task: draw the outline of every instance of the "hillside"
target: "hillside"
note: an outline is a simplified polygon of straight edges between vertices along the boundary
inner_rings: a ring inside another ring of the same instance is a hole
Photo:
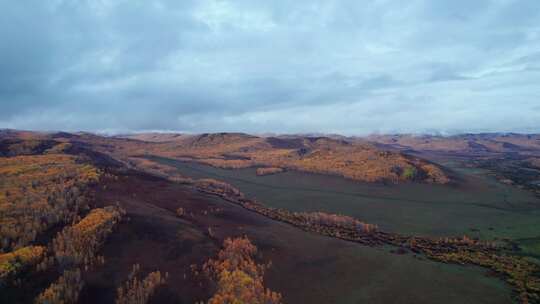
[[[450,182],[450,178],[443,168],[421,158],[381,148],[366,141],[350,140],[343,138],[291,136],[262,137],[239,133],[218,133],[194,135],[166,134],[143,134],[115,137],[108,137],[85,133],[72,134],[63,132],[39,135],[39,139],[23,140],[10,131],[10,136],[5,138],[0,137],[0,147],[4,154],[9,155],[12,150],[31,153],[48,148],[55,141],[93,149],[126,164],[134,157],[149,156],[157,156],[202,163],[217,167],[234,169],[252,167],[280,169],[282,171],[291,170],[340,176],[358,181],[394,183],[405,182],[420,182],[444,184]]]
[[[134,133],[136,134],[118,135],[114,137],[119,138],[124,138],[137,140],[151,142],[169,142],[179,140],[186,136],[190,136],[188,135],[181,134],[175,133]]]
[[[209,299],[215,303],[221,297],[231,297],[235,294],[225,289],[214,290],[214,283],[201,271],[206,263],[216,263],[215,272],[222,268],[218,255],[222,242],[230,254],[243,254],[235,247],[226,247],[231,242],[247,245],[254,254],[258,248],[246,238],[229,238],[242,235],[237,225],[258,225],[268,222],[262,216],[256,217],[245,210],[225,205],[210,196],[199,193],[192,188],[144,173],[131,170],[78,142],[64,142],[65,138],[82,138],[61,133],[58,140],[44,139],[45,144],[35,139],[26,140],[10,138],[0,149],[0,245],[0,303],[196,303]],[[272,298],[266,298],[266,289],[260,291],[258,286],[264,286],[263,271],[268,266],[261,260],[260,255],[245,257],[262,272],[255,275],[245,269],[228,268],[256,281],[256,285],[235,287],[252,296],[242,299],[251,301],[251,297],[264,299],[268,303],[280,303],[281,294],[272,292]],[[263,237],[251,234],[251,241],[260,244]],[[184,217],[178,214],[178,209],[187,211]],[[216,280],[215,284],[229,284]],[[221,227],[213,232],[210,227]]]
[[[479,154],[484,153],[509,153],[540,154],[540,135],[536,134],[518,134],[487,133],[483,134],[466,134],[450,136],[418,135],[372,135],[365,138],[375,143],[402,150],[409,149],[420,151],[475,153]]]
[[[444,184],[450,182],[449,178],[442,168],[425,160],[399,153],[382,150],[369,143],[359,143],[325,137],[298,137],[294,136],[280,137],[260,137],[237,133],[216,133],[187,136],[181,138],[173,142],[160,142],[152,145],[147,142],[131,143],[128,155],[118,150],[113,151],[121,157],[145,155],[152,155],[202,163],[223,168],[265,167],[325,174],[336,175],[360,181],[371,182],[386,182],[395,183],[407,181],[423,182]]]

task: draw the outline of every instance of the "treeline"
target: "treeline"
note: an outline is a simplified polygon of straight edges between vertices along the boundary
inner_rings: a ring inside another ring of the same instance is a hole
[[[249,199],[238,189],[225,182],[209,178],[198,179],[194,179],[173,174],[176,170],[168,165],[158,164],[145,158],[144,161],[132,162],[135,167],[144,171],[167,179],[171,181],[193,186],[200,191],[206,193],[216,195],[241,206],[248,210],[256,212],[273,219],[289,223],[295,226],[308,230],[332,236],[342,236],[362,234],[362,235],[371,234],[378,231],[378,226],[373,224],[365,223],[355,218],[344,215],[330,214],[323,212],[292,212],[284,209],[272,208],[267,207],[260,203]],[[179,216],[183,216],[186,211],[182,208],[176,211]],[[367,241],[370,242],[374,241],[381,242],[370,237]]]
[[[355,234],[353,233],[370,234],[378,230],[377,225],[365,223],[359,220],[349,216],[343,215],[330,214],[322,212],[292,212],[284,209],[272,208],[267,207],[255,201],[247,199],[241,191],[227,183],[211,179],[200,179],[193,182],[197,189],[202,192],[213,194],[240,205],[246,209],[259,213],[273,219],[289,223],[307,230],[313,230],[317,232],[324,230],[330,235],[334,232],[338,233]]]
[[[22,156],[7,158],[0,158],[0,206],[0,252],[6,252],[23,247],[34,241],[38,234],[61,222],[66,223],[73,221],[80,211],[87,208],[88,201],[87,192],[88,185],[96,182],[100,174],[99,170],[92,166],[78,163],[76,157],[65,155],[39,155],[37,156]]]
[[[114,226],[120,221],[125,212],[120,206],[106,206],[108,207],[94,209],[84,218],[76,224],[65,228],[56,236],[52,242],[52,246],[57,262],[63,267],[67,267],[77,265],[83,265],[85,268],[91,265],[98,259],[97,252],[103,244],[107,237],[112,231]]]
[[[264,167],[260,168],[257,168],[256,171],[256,175],[261,176],[270,175],[280,173],[284,171],[284,169],[277,167]]]
[[[319,226],[336,227],[355,230],[361,233],[368,233],[376,231],[378,229],[377,225],[362,222],[355,218],[349,216],[343,215],[330,214],[322,212],[295,212],[291,215],[297,218],[297,221],[305,223],[305,225],[314,226]]]
[[[36,298],[35,303],[38,304],[73,304],[77,303],[81,291],[83,287],[83,282],[81,276],[81,272],[79,268],[77,268],[70,270],[65,270],[62,275]]]
[[[231,304],[240,303],[265,304],[274,304],[281,303],[282,294],[272,291],[265,287],[263,278],[266,267],[267,266],[255,263],[254,258],[257,253],[257,248],[246,238],[239,238],[231,239],[229,238],[224,241],[222,250],[221,248],[216,259],[211,259],[202,267],[205,271],[215,283],[216,287],[216,291],[207,304],[223,304],[227,303]]]
[[[246,209],[256,212],[273,219],[289,223],[307,230],[309,230],[333,236],[356,234],[370,234],[378,230],[378,226],[373,224],[365,223],[352,217],[344,215],[330,214],[323,212],[291,212],[287,210],[267,207],[255,201],[246,198],[240,190],[225,182],[209,178],[197,179],[197,180],[177,175],[170,174],[176,170],[169,166],[161,164],[157,165],[152,161],[146,160],[131,164],[149,173],[171,180],[170,181],[194,186],[199,191],[219,196],[227,200],[240,205]],[[184,216],[185,210],[181,209],[177,210],[178,216]]]
[[[67,304],[76,303],[80,292],[84,284],[81,275],[80,267],[87,269],[98,261],[104,262],[102,257],[98,257],[98,252],[109,234],[112,232],[113,228],[121,219],[126,212],[118,206],[106,206],[108,207],[93,209],[90,213],[77,223],[70,226],[66,227],[53,239],[51,248],[56,262],[58,269],[63,270],[63,274],[37,297],[35,302],[39,304]]]
[[[5,283],[11,278],[15,277],[18,273],[28,268],[36,265],[41,262],[44,257],[46,252],[46,248],[42,246],[27,246],[8,253],[0,254],[0,287]]]
[[[490,252],[469,250],[459,250],[452,252],[435,252],[429,255],[433,259],[447,263],[454,263],[463,265],[472,264],[489,268],[495,272],[505,277],[508,283],[513,286],[518,296],[518,301],[524,304],[540,303],[540,265],[523,258],[515,257],[517,256],[499,254],[494,252]]]
[[[164,284],[168,275],[162,276],[160,271],[155,271],[150,273],[142,280],[139,278],[140,274],[140,264],[135,264],[125,283],[120,287],[117,290],[116,304],[146,304],[155,291],[157,287]]]

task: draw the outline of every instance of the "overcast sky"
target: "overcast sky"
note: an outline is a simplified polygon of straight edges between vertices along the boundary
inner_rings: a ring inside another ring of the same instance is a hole
[[[112,132],[163,130],[193,132],[226,131],[294,133],[311,132],[354,134],[378,133],[486,132],[495,131],[540,132],[540,0],[503,1],[462,0],[402,1],[198,1],[124,1],[0,0],[0,128]]]

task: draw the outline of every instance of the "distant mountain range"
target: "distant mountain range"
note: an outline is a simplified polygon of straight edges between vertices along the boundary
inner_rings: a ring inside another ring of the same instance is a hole
[[[388,148],[403,150],[451,152],[476,153],[488,152],[495,153],[525,153],[540,152],[540,134],[493,133],[482,133],[480,134],[467,134],[448,136],[418,135],[374,135],[363,138],[361,138]]]
[[[255,137],[262,138],[280,139],[285,140],[303,138],[326,138],[353,143],[372,144],[384,149],[404,151],[416,151],[478,153],[531,153],[540,151],[540,134],[500,133],[468,133],[448,136],[420,134],[377,134],[365,136],[345,136],[337,134],[310,133],[300,134],[273,134],[269,133],[256,136],[243,133],[212,133],[210,134],[223,136],[227,135],[229,139],[242,137],[251,138]],[[192,138],[207,136],[211,133],[196,134],[147,132],[149,133],[137,133],[125,134],[103,137],[122,138],[154,143],[183,142]],[[87,132],[77,132],[73,133],[63,132],[42,132],[8,129],[0,129],[0,137],[5,138],[34,138],[57,137],[89,136],[94,134]]]

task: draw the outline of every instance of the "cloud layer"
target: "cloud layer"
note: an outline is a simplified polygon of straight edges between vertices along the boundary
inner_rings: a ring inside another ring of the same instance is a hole
[[[0,1],[0,128],[121,132],[150,130],[276,132],[334,132],[348,134],[362,134],[374,132],[469,132],[499,131],[540,132],[540,2],[536,0],[504,1],[369,1],[267,1],[257,5],[254,1],[37,1]]]

